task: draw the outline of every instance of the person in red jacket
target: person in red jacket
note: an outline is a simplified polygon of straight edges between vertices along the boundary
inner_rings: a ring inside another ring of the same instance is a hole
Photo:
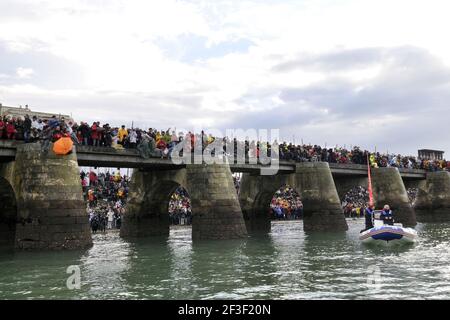
[[[16,133],[16,129],[13,121],[8,121],[6,125],[6,131],[8,140],[9,139],[14,139],[15,133]]]
[[[164,150],[167,146],[166,142],[162,139],[161,138],[157,145],[157,148],[161,150]]]
[[[0,138],[1,140],[4,136],[6,123],[0,116]]]
[[[57,127],[56,127],[53,133],[52,140],[54,142],[58,141],[63,135],[63,133],[61,131],[59,126]]]
[[[97,130],[97,126],[98,127],[96,122],[94,122],[91,128],[91,137],[93,141],[93,146],[98,146],[99,144],[99,135]]]

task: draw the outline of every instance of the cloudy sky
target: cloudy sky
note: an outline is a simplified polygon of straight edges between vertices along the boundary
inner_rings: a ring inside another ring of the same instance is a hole
[[[450,45],[448,41],[450,1],[380,0],[295,0],[204,0],[54,0],[0,0],[0,102],[7,106],[29,105],[33,110],[72,114],[75,120],[101,121],[111,123],[163,128],[189,128],[200,126],[219,128],[279,128],[284,139],[331,145],[357,145],[367,148],[415,155],[418,148],[438,148],[450,153]]]

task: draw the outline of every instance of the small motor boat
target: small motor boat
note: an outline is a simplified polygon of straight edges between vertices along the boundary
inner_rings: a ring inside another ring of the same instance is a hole
[[[418,236],[417,231],[411,228],[404,228],[402,224],[395,223],[391,224],[386,224],[381,218],[381,211],[374,211],[372,219],[373,223],[373,228],[362,232],[359,238],[363,243],[389,244],[392,243],[408,243],[410,244],[415,242]],[[373,207],[375,202],[374,201],[372,184],[370,163],[372,163],[368,155],[367,157],[368,178],[369,206]]]
[[[386,244],[393,243],[404,243],[406,244],[415,242],[418,236],[417,231],[411,228],[405,228],[401,225],[403,224],[385,225],[383,221],[379,220],[374,220],[374,228],[365,231],[360,234],[360,240],[364,243],[382,243]]]

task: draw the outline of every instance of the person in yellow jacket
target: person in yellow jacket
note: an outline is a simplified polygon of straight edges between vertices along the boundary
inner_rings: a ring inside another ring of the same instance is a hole
[[[125,137],[128,136],[128,131],[125,127],[125,125],[121,125],[123,126],[118,130],[118,139],[120,144],[123,144]]]
[[[208,145],[214,142],[215,140],[215,138],[211,135],[213,134],[209,134],[207,138],[207,143]]]
[[[116,182],[120,182],[121,180],[120,170],[119,172],[118,170],[115,174],[114,178]]]
[[[162,137],[161,133],[158,131],[156,134],[155,139],[157,145],[160,141]]]
[[[378,166],[376,162],[376,159],[374,154],[371,154],[370,157],[370,166],[374,168],[378,168]]]

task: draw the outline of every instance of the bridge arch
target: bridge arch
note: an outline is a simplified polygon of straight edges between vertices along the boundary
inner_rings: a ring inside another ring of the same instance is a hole
[[[9,181],[4,178],[0,176],[0,247],[6,247],[14,246],[16,229],[17,217],[17,205],[15,193]]]
[[[127,238],[153,236],[169,236],[170,226],[169,214],[168,213],[171,196],[177,188],[181,187],[185,188],[185,175],[184,170],[174,171],[151,171],[147,172],[143,171],[135,170],[131,180],[129,197],[120,232],[121,236]]]
[[[177,182],[172,180],[166,180],[164,181],[160,181],[152,190],[148,192],[144,200],[143,207],[144,205],[144,211],[142,217],[144,219],[149,218],[153,224],[148,227],[154,233],[162,235],[168,235],[170,230],[171,220],[169,213],[171,202],[173,205],[173,197],[179,189],[184,190],[189,196],[189,194],[184,186]]]
[[[242,176],[241,185],[241,191],[239,195],[239,198],[243,214],[247,229],[250,232],[259,232],[268,233],[271,229],[271,221],[272,213],[270,207],[271,202],[274,196],[281,187],[286,186],[291,186],[301,196],[300,190],[295,189],[294,184],[293,175],[287,175],[265,176],[251,175],[246,173]]]

